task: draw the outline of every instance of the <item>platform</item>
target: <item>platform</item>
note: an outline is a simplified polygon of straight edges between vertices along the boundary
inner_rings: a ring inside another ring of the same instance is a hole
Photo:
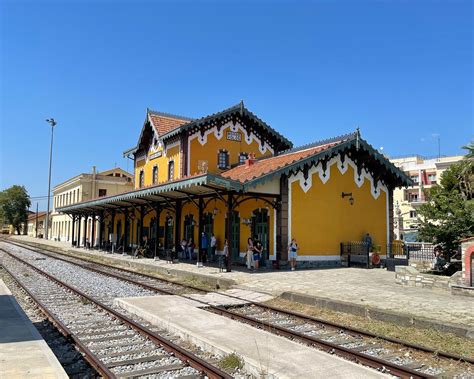
[[[462,296],[453,296],[450,292],[434,291],[429,289],[414,287],[403,287],[395,283],[395,273],[380,269],[341,268],[329,269],[310,269],[293,271],[268,269],[253,273],[241,268],[236,267],[229,273],[221,272],[215,267],[205,267],[199,268],[188,262],[172,264],[151,259],[134,259],[115,254],[108,254],[94,250],[71,248],[70,243],[49,241],[25,236],[11,236],[19,241],[60,249],[69,254],[152,274],[156,273],[180,280],[188,279],[205,281],[214,286],[218,285],[222,290],[230,288],[248,290],[278,296],[308,304],[313,304],[340,311],[360,315],[368,315],[403,325],[415,325],[420,328],[433,329],[450,332],[465,337],[474,338],[474,298]]]
[[[281,378],[381,378],[388,377],[376,371],[340,358],[255,328],[245,324],[214,314],[200,308],[202,304],[195,301],[177,296],[154,296],[156,297],[126,298],[116,299],[115,304],[145,319],[153,324],[177,334],[184,339],[194,343],[217,354],[229,354],[235,352],[244,358],[247,371],[258,377],[261,372],[268,372],[268,377]]]
[[[0,280],[0,378],[4,379],[19,378],[68,378],[66,373],[53,353],[34,326],[28,318],[2,280]]]

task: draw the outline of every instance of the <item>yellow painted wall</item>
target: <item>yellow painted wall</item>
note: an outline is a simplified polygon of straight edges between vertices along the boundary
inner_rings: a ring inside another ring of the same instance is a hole
[[[153,177],[153,168],[156,164],[158,167],[158,183],[168,181],[168,165],[170,161],[174,161],[174,179],[178,179],[180,171],[180,146],[178,145],[167,150],[166,157],[164,154],[164,150],[162,156],[150,160],[142,159],[138,161],[135,161],[135,188],[139,188],[139,182],[140,172],[143,168],[145,177],[144,184],[146,186],[153,185],[152,181]]]
[[[214,207],[218,208],[218,212],[214,217],[213,223],[214,233],[218,241],[218,250],[222,250],[225,238],[226,206],[221,200],[212,201],[208,204],[203,213],[213,213]],[[241,204],[237,210],[240,214],[240,221],[244,218],[251,218],[253,211],[259,208],[265,208],[268,204],[260,200],[252,199]],[[187,214],[192,214],[195,221],[198,222],[198,210],[195,204],[189,202],[183,205],[181,213],[181,240],[184,236],[184,221]],[[251,227],[240,223],[240,252],[246,252],[247,240],[251,235]],[[274,244],[274,218],[273,209],[270,207],[269,212],[270,217],[269,224],[269,255],[274,254],[273,248]],[[118,212],[115,217],[114,234],[117,230],[117,224],[120,219],[122,222],[122,234],[124,231],[124,215]],[[171,216],[175,217],[174,212],[163,210],[160,215],[160,219],[159,226],[164,226],[168,211]],[[150,227],[151,218],[155,217],[155,212],[152,211],[145,215],[144,227]],[[199,228],[197,224],[194,229],[194,241],[197,247],[199,243],[198,237]],[[134,222],[134,227],[133,238],[136,239],[136,223],[140,216],[136,211],[136,218]],[[164,243],[162,237],[159,242]]]
[[[254,140],[249,145],[245,140],[245,136],[241,133],[242,137],[240,142],[227,140],[225,133],[226,133],[227,129],[224,131],[224,135],[219,141],[213,133],[208,135],[206,144],[202,145],[197,138],[190,140],[190,169],[189,174],[192,175],[198,173],[198,164],[200,160],[204,160],[208,161],[208,172],[216,173],[223,171],[218,169],[217,162],[218,153],[220,149],[226,149],[229,153],[229,163],[232,165],[239,163],[239,155],[241,152],[248,153],[254,153],[257,158],[264,156],[271,156],[272,154],[268,149],[263,155],[259,150],[259,143]]]
[[[382,252],[386,252],[387,236],[387,203],[386,194],[383,190],[377,200],[371,195],[370,182],[365,178],[363,185],[359,188],[354,181],[354,171],[350,165],[343,176],[335,164],[330,167],[330,178],[326,184],[322,183],[317,173],[312,176],[312,186],[306,194],[302,189],[298,180],[291,184],[291,237],[296,238],[300,249],[297,255],[338,255],[340,251],[340,242],[357,241],[362,241],[363,236],[368,232],[372,237],[374,245],[381,245]],[[355,203],[351,206],[347,197],[342,199],[341,192],[352,192]]]

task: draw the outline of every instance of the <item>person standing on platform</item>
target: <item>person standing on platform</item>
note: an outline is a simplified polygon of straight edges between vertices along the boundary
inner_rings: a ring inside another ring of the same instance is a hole
[[[261,257],[262,257],[263,247],[260,241],[257,240],[255,244],[254,243],[254,248],[253,257],[255,270],[258,270]]]
[[[249,237],[248,239],[247,252],[247,266],[248,270],[252,270],[253,252],[254,248],[253,239]]]
[[[211,252],[211,256],[209,258],[209,260],[210,262],[215,260],[216,256],[217,240],[213,232],[210,241]]]
[[[190,260],[194,259],[193,258],[194,251],[195,247],[195,245],[192,238],[191,237],[188,241],[187,246],[187,253]]]
[[[200,253],[201,257],[201,262],[205,263],[207,260],[208,244],[208,240],[207,236],[205,232],[202,232],[201,239],[201,251]]]
[[[288,256],[290,263],[292,272],[293,271],[295,271],[296,267],[296,263],[298,247],[297,243],[295,238],[293,238],[290,243],[288,249]]]
[[[364,237],[363,241],[364,245],[367,250],[368,253],[371,252],[373,243],[372,238],[368,232]]]
[[[227,239],[225,239],[224,244],[223,254],[224,258],[224,268],[226,268],[228,263],[229,257],[229,248]]]
[[[187,243],[186,239],[183,238],[180,245],[181,245],[182,259],[187,259],[188,250],[187,249]]]

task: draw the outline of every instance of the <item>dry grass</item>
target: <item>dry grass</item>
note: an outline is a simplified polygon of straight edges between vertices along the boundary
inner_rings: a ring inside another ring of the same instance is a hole
[[[241,356],[235,353],[231,353],[223,357],[219,360],[218,365],[221,369],[231,372],[236,370],[241,369],[244,367],[244,362]]]
[[[340,324],[344,326],[350,326],[371,332],[380,335],[395,338],[410,343],[421,345],[434,350],[446,352],[472,358],[474,357],[474,340],[457,336],[453,334],[430,329],[424,329],[412,327],[402,326],[389,322],[374,320],[370,320],[360,316],[339,312],[277,298],[266,302],[265,304],[300,313]]]

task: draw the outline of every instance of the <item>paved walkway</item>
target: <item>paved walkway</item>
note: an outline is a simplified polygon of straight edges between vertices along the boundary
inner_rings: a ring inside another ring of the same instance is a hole
[[[2,280],[0,280],[0,378],[66,378],[68,377],[56,357],[28,318]]]
[[[220,273],[218,269],[213,267],[198,268],[195,264],[186,263],[168,264],[163,261],[154,261],[150,259],[139,259],[140,263],[171,268],[213,277],[226,278],[234,280],[238,288],[249,289],[266,293],[277,296],[285,292],[294,292],[381,309],[439,321],[447,323],[459,324],[474,328],[474,297],[453,296],[448,292],[402,286],[395,284],[395,273],[380,269],[371,270],[352,268],[298,270],[293,272],[285,270],[271,270],[264,272],[250,273],[245,270],[237,269],[230,273]],[[69,243],[48,241],[22,236],[15,236],[21,240],[39,243],[46,243],[53,246],[71,249]],[[107,254],[119,260],[131,258],[118,255]],[[91,254],[105,255],[94,250]]]
[[[243,357],[246,365],[246,369],[257,377],[263,372],[267,373],[269,377],[286,378],[332,378],[349,379],[388,378],[389,376],[368,368],[304,345],[253,327],[237,321],[222,317],[202,309],[203,305],[192,300],[174,296],[158,296],[154,297],[115,298],[115,304],[161,328],[165,328],[177,334],[184,339],[217,353],[224,354],[236,353]]]

